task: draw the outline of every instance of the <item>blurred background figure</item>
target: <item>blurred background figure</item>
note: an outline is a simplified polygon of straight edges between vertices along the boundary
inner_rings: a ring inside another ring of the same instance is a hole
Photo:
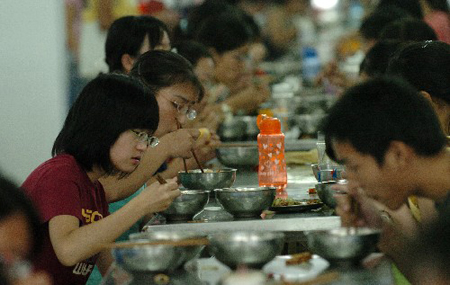
[[[65,0],[66,36],[66,46],[68,54],[69,91],[68,102],[69,106],[71,105],[80,91],[81,91],[85,84],[82,79],[79,72],[79,59],[80,61],[79,48],[81,31],[82,17],[82,13],[86,1],[82,0]]]
[[[20,189],[8,180],[0,175],[0,284],[11,285],[23,285],[27,284],[38,285],[47,285],[52,284],[48,275],[42,272],[34,272],[32,263],[41,249],[42,243],[42,236],[39,228],[40,220],[37,212],[31,202]]]
[[[161,21],[151,16],[125,16],[114,21],[108,31],[105,46],[104,44],[105,56],[105,61],[108,66],[110,72],[115,72],[128,74],[132,68],[137,58],[142,54],[150,50],[165,50],[167,51],[171,49],[170,33],[166,25]]]
[[[443,41],[450,44],[450,14],[449,2],[446,0],[420,0],[424,14],[424,21],[432,27],[436,33],[439,40]]]

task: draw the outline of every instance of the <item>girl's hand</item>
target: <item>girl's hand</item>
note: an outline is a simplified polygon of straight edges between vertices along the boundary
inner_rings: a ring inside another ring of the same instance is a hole
[[[167,184],[160,184],[158,181],[145,188],[143,192],[139,196],[143,196],[143,199],[148,202],[148,206],[146,209],[146,213],[152,213],[164,211],[166,209],[170,206],[174,199],[181,195],[176,179],[167,179]]]

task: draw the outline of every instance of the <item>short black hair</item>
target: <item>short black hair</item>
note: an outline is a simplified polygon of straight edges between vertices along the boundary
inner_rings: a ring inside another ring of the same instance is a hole
[[[336,141],[349,143],[359,152],[374,157],[379,164],[383,164],[385,154],[392,141],[400,141],[413,148],[418,155],[431,156],[440,152],[446,146],[446,138],[443,133],[438,119],[429,101],[419,94],[414,88],[404,81],[394,78],[378,77],[349,88],[330,110],[321,127],[325,134],[327,145],[327,154],[335,161],[336,157],[331,142]]]
[[[390,74],[402,77],[420,91],[426,91],[434,98],[442,99],[446,104],[450,104],[450,45],[446,43],[438,41],[422,41],[424,42],[411,43],[401,48],[394,53],[389,63],[387,71]]]
[[[121,59],[124,54],[128,54],[134,57],[137,57],[146,35],[148,37],[150,49],[154,49],[162,40],[165,32],[170,35],[169,30],[165,24],[160,20],[150,16],[125,16],[114,21],[108,31],[105,46],[105,60],[109,68],[109,72],[123,71],[123,67]]]
[[[31,246],[31,251],[27,257],[31,260],[36,258],[42,247],[43,234],[40,228],[40,218],[37,211],[29,198],[26,196],[24,191],[18,187],[8,179],[4,177],[0,174],[0,220],[3,220],[13,215],[18,214],[24,215],[27,221],[33,244]]]
[[[374,11],[365,18],[364,18],[360,27],[359,31],[363,38],[368,39],[372,39],[379,40],[382,29],[390,23],[402,18],[406,17],[410,17],[408,13],[401,9],[394,7],[387,8],[379,8]]]
[[[169,87],[181,83],[191,83],[197,89],[198,95],[197,101],[200,102],[204,95],[204,90],[202,85],[195,73],[192,65],[187,59],[180,55],[173,52],[155,50],[153,51],[148,51],[140,56],[135,63],[130,73],[131,76],[141,79],[150,90],[156,95],[161,88]]]
[[[174,45],[174,49],[175,48],[177,53],[181,55],[185,58],[194,66],[196,66],[196,65],[201,58],[212,58],[212,55],[204,45],[198,42],[191,40],[186,40]]]
[[[219,54],[239,48],[253,41],[253,32],[251,28],[244,19],[242,12],[236,9],[230,10],[230,9],[214,17],[210,17],[203,21],[194,38],[209,48],[214,48]]]
[[[110,159],[110,149],[122,132],[132,129],[142,129],[152,131],[156,131],[159,120],[159,111],[156,99],[151,91],[146,88],[137,80],[122,74],[101,74],[86,85],[70,109],[62,129],[55,141],[52,150],[53,155],[64,153],[74,156],[86,171],[91,171],[94,166],[100,166],[108,175],[117,172]]]
[[[399,40],[380,40],[368,51],[364,59],[360,65],[360,74],[364,73],[370,77],[380,76],[385,74],[388,67],[389,60],[398,48],[405,44]]]
[[[395,21],[383,28],[380,35],[380,39],[396,39],[404,41],[418,41],[433,40],[437,40],[437,36],[434,30],[426,23],[422,20],[417,19],[413,18],[404,18]]]

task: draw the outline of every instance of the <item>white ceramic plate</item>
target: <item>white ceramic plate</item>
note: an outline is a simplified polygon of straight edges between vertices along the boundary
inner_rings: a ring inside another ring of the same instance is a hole
[[[292,257],[289,255],[285,255],[283,256],[278,256],[273,260],[264,266],[263,271],[267,274],[271,274],[276,281],[282,280],[291,282],[294,281],[305,281],[311,279],[315,277],[321,273],[329,267],[329,263],[324,259],[314,254],[311,259],[307,262],[301,264],[295,265],[286,265],[286,261]]]

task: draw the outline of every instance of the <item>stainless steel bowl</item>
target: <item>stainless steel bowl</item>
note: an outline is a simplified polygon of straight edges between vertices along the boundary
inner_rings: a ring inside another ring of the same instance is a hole
[[[311,164],[311,167],[314,175],[318,182],[335,181],[342,179],[343,179],[343,176],[344,170],[342,166],[337,166],[333,167],[332,165],[326,165],[326,166],[315,164]]]
[[[339,228],[337,229],[318,231],[312,231],[306,233],[308,248],[314,253],[328,260],[328,261],[336,263],[349,262],[353,264],[358,264],[362,259],[375,250],[380,234],[380,230],[368,228]]]
[[[250,231],[246,232],[230,232],[214,234],[209,236],[210,244],[208,247],[208,251],[217,259],[232,269],[236,269],[240,265],[244,265],[251,268],[261,269],[268,262],[281,253],[284,243],[284,234],[280,232],[267,232]]]
[[[339,194],[343,195],[347,193],[346,192],[337,190],[333,190],[332,187],[333,185],[338,184],[334,181],[329,181],[327,182],[323,182],[315,185],[315,188],[318,195],[321,201],[327,205],[329,207],[334,209],[336,206],[336,200],[334,196],[335,195],[339,195]]]
[[[224,165],[228,167],[241,168],[252,168],[258,166],[259,162],[258,148],[256,144],[251,146],[233,146],[218,148],[216,150],[216,154],[219,161]]]
[[[117,264],[123,268],[131,272],[138,271],[143,271],[152,272],[156,271],[161,272],[169,272],[175,270],[181,266],[186,258],[186,253],[184,247],[177,247],[169,245],[141,245],[137,244],[131,247],[121,247],[113,248],[111,252]],[[124,241],[119,244],[136,243],[140,243],[140,241]]]
[[[208,202],[209,198],[209,190],[182,190],[180,196],[176,198],[168,208],[160,213],[169,221],[183,221],[192,220],[193,216],[202,210]]]
[[[245,122],[239,117],[236,116],[232,118],[224,121],[220,124],[218,131],[218,135],[219,135],[222,141],[240,141],[244,139],[245,137],[246,130],[247,126]]]
[[[142,232],[138,233],[130,234],[129,239],[135,241],[178,241],[186,239],[203,238],[207,237],[205,235],[194,232],[184,231],[163,231],[153,230],[148,228],[146,232]],[[183,257],[179,266],[180,267],[189,261],[199,256],[200,252],[204,249],[205,245],[197,245],[193,246],[189,246],[179,247],[182,249],[183,253],[182,252]]]
[[[263,212],[261,211],[268,209],[272,204],[276,194],[276,187],[256,187],[254,188],[232,188],[216,189],[214,190],[216,198],[226,211],[232,214],[236,218],[242,218],[258,216]]]
[[[182,171],[179,172],[178,175],[179,182],[187,189],[212,190],[218,188],[227,188],[232,186],[236,179],[236,169],[230,169],[226,169],[214,170],[204,169],[205,173],[202,173],[200,169],[190,170],[188,172]]]

